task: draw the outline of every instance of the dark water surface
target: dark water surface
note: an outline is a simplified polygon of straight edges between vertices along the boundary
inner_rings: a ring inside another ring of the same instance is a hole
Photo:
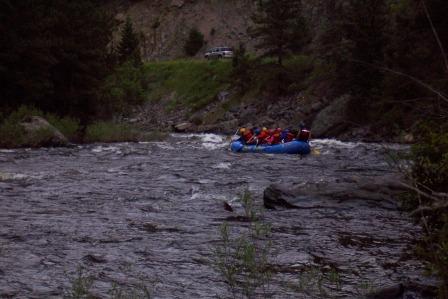
[[[33,298],[60,298],[69,287],[78,267],[83,266],[97,278],[94,288],[95,293],[106,298],[112,283],[127,285],[143,282],[158,281],[152,286],[155,298],[216,298],[229,296],[224,280],[210,265],[214,245],[219,238],[219,227],[230,214],[222,207],[225,200],[238,207],[237,196],[248,188],[260,206],[264,188],[273,183],[296,184],[306,182],[328,181],[355,176],[381,176],[392,172],[384,159],[385,147],[358,143],[343,143],[329,140],[315,141],[313,146],[320,149],[320,154],[301,159],[297,156],[231,153],[227,149],[225,138],[217,135],[173,135],[166,142],[89,145],[72,148],[0,150],[0,297]],[[394,209],[387,209],[354,201],[327,208],[310,210],[265,211],[265,220],[272,224],[275,262],[279,271],[274,277],[273,289],[277,298],[307,298],[311,296],[288,287],[284,281],[294,282],[304,265],[335,266],[340,274],[342,289],[333,293],[334,298],[359,298],[360,283],[364,281],[373,287],[411,280],[424,283],[423,267],[410,253],[420,231],[407,216]],[[420,298],[418,294],[408,293],[406,298]]]

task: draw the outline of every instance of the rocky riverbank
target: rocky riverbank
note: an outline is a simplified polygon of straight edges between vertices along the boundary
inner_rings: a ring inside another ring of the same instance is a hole
[[[302,120],[312,128],[312,134],[314,138],[335,138],[346,141],[382,142],[386,141],[398,143],[414,143],[414,138],[412,134],[404,131],[393,136],[387,135],[387,130],[375,128],[369,125],[362,126],[354,124],[348,121],[346,115],[350,102],[349,96],[342,96],[332,101],[324,97],[312,97],[301,94],[286,97],[253,99],[234,105],[227,110],[221,108],[234,94],[228,91],[220,91],[212,103],[199,111],[192,113],[188,106],[168,112],[166,108],[168,98],[157,103],[149,103],[135,110],[133,115],[121,121],[136,125],[144,129],[183,133],[213,133],[229,135],[234,134],[237,128],[244,127],[263,126],[273,128],[297,127]]]

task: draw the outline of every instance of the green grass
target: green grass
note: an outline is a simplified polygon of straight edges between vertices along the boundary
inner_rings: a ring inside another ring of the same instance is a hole
[[[148,141],[152,141],[161,140],[165,138],[166,134],[159,132],[144,132],[130,125],[126,124],[119,124],[111,122],[104,121],[100,121],[92,124],[87,127],[86,133],[84,137],[84,142],[90,143],[95,142],[102,142],[106,143],[113,142],[129,142]]]
[[[144,70],[149,82],[148,87],[148,98],[152,101],[159,101],[165,98],[169,98],[168,108],[173,109],[179,107],[186,107],[190,108],[194,111],[202,108],[213,101],[218,93],[229,88],[230,84],[230,75],[232,67],[231,62],[222,60],[218,61],[186,60],[177,60],[172,61],[149,63],[145,65]]]
[[[45,119],[71,141],[76,139],[79,128],[79,120],[67,117],[60,117],[54,114],[49,113],[45,113],[40,110],[33,107],[25,106],[21,106],[15,111],[4,117],[4,120],[0,124],[0,147],[7,148],[14,148],[27,146],[34,147],[45,142],[52,134],[46,130],[37,131],[33,136],[27,137],[23,128],[19,125],[25,117],[32,116],[39,116]]]

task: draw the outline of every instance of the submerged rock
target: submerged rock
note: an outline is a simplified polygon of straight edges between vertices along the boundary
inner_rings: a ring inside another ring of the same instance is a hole
[[[400,282],[400,284],[388,286],[375,290],[366,295],[366,298],[371,299],[396,299],[400,298],[404,291],[404,287]]]

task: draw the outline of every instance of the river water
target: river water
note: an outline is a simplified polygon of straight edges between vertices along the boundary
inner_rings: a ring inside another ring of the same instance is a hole
[[[60,298],[69,290],[79,267],[96,278],[90,292],[100,298],[107,298],[112,285],[125,286],[146,284],[156,298],[225,298],[230,295],[223,277],[212,267],[213,249],[220,237],[219,226],[234,213],[224,210],[223,200],[238,209],[240,193],[250,190],[257,205],[261,206],[263,190],[271,183],[293,184],[334,180],[356,176],[382,176],[393,172],[385,160],[386,147],[377,144],[345,143],[332,140],[315,140],[311,145],[320,152],[303,158],[292,155],[236,154],[229,151],[226,137],[204,133],[204,135],[173,135],[163,142],[82,145],[71,148],[0,150],[0,297],[25,298]],[[411,253],[421,230],[404,214],[395,209],[387,209],[355,202],[315,210],[265,210],[263,219],[272,226],[272,251],[276,269],[270,286],[274,298],[294,298],[325,297],[321,292],[294,287],[305,267],[336,267],[341,286],[331,292],[334,298],[362,298],[363,289],[408,281],[426,284],[422,265]],[[403,298],[423,298],[417,291],[407,291]],[[230,224],[237,227],[247,225],[236,221]]]

